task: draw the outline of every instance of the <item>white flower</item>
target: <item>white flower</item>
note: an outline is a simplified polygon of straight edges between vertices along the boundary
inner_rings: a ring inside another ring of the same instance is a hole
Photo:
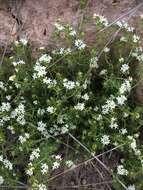
[[[98,14],[94,13],[93,16],[94,20],[95,18],[101,16]]]
[[[15,131],[13,126],[9,126],[6,128],[10,130],[12,134],[15,134]]]
[[[130,115],[128,113],[124,112],[123,115],[124,118],[126,118]]]
[[[141,56],[137,53],[139,52],[133,52],[131,53],[132,57],[134,57],[139,60],[140,58],[139,57]]]
[[[104,25],[105,26],[109,25],[108,24],[108,21],[104,16],[94,13],[93,16],[94,19],[98,18],[98,22]]]
[[[11,99],[11,95],[7,95],[6,98],[9,102]]]
[[[30,136],[29,133],[25,133],[24,136],[19,136],[19,140],[21,144],[25,143],[27,140],[27,138],[28,140]]]
[[[87,101],[88,99],[89,101],[89,95],[87,93],[83,95],[82,98]]]
[[[42,46],[38,48],[40,49],[38,50],[44,50],[46,48]]]
[[[109,136],[107,135],[103,135],[101,139],[101,143],[104,145],[108,145],[110,142]]]
[[[136,43],[140,40],[140,37],[134,34],[133,37],[133,42]]]
[[[57,123],[62,124],[64,124],[64,118],[61,114],[59,117],[58,115],[57,122]]]
[[[46,77],[43,79],[43,83],[47,84],[51,84],[52,83],[52,79]]]
[[[79,50],[80,48],[80,50],[85,48],[86,46],[85,42],[84,44],[82,40],[79,39],[75,41],[75,45]]]
[[[74,164],[72,160],[67,160],[65,163],[69,168],[73,166]]]
[[[3,119],[0,119],[0,126],[4,126],[5,123]]]
[[[98,121],[102,120],[102,118],[103,118],[101,114],[99,114],[96,119]]]
[[[18,42],[17,39],[14,43],[16,46],[20,44],[19,43],[23,44],[25,47],[27,45],[28,41],[26,38],[21,38]]]
[[[76,36],[76,31],[75,30],[71,30],[69,34],[71,36]]]
[[[64,134],[68,132],[69,130],[69,126],[67,124],[61,128],[61,133]]]
[[[134,150],[135,155],[140,156],[141,156],[141,151],[137,149]]]
[[[143,167],[143,159],[139,160],[141,161],[142,169]]]
[[[64,54],[65,50],[64,48],[60,48],[59,50],[59,54],[62,55]]]
[[[116,23],[120,28],[124,28],[129,32],[133,32],[134,30],[134,28],[130,26],[129,25],[128,23],[123,20],[121,21],[117,21]]]
[[[128,81],[127,79],[123,82],[125,83],[122,83],[121,87],[119,89],[120,94],[124,94],[126,92],[130,92],[131,88],[131,84],[129,79]]]
[[[81,110],[80,111],[84,110],[85,106],[85,104],[83,103],[79,103],[75,106],[73,107],[77,110]]]
[[[122,42],[127,42],[127,38],[123,36],[120,38],[121,43]]]
[[[14,81],[16,77],[16,75],[13,75],[9,77],[9,81]]]
[[[0,81],[0,89],[5,90],[6,92],[6,88],[3,81]]]
[[[34,168],[32,163],[30,162],[28,165],[29,168],[26,170],[26,174],[30,176],[34,175],[33,174]]]
[[[42,184],[39,184],[38,186],[38,190],[47,190],[47,189],[46,185]]]
[[[46,124],[41,121],[40,121],[36,124],[38,125],[37,130],[40,132],[44,132],[46,129]]]
[[[6,110],[6,112],[10,111],[11,107],[10,103],[8,102],[2,102],[2,105],[0,107],[0,112],[5,112]]]
[[[41,65],[39,65],[41,64],[37,62],[34,67],[34,71],[36,71],[36,73],[34,73],[33,77],[34,79],[45,76],[47,74],[46,69],[46,67]]]
[[[123,23],[121,21],[117,21],[116,24],[118,26],[121,28],[123,27]]]
[[[52,106],[48,106],[46,110],[47,112],[51,114],[55,112],[55,108]]]
[[[28,139],[30,137],[29,133],[25,133],[25,137]]]
[[[120,69],[122,73],[124,73],[128,71],[129,69],[129,68],[128,64],[124,64],[120,67],[122,68]]]
[[[30,157],[30,161],[34,161],[32,160],[36,159],[40,157],[40,149],[38,148],[36,149],[34,149],[31,154]]]
[[[117,99],[116,97],[118,105],[123,105],[127,99],[124,95],[120,95],[122,96],[118,96]]]
[[[106,52],[107,54],[110,50],[110,48],[106,47],[104,49],[105,54]]]
[[[113,129],[117,129],[118,127],[118,125],[116,121],[116,118],[111,118],[111,124],[108,126]]]
[[[52,59],[52,57],[46,54],[44,54],[39,58],[39,62],[45,62],[50,63],[50,62]]]
[[[124,129],[124,128],[120,130],[120,133],[124,135],[125,134],[127,134],[127,129]]]
[[[67,54],[70,54],[72,50],[70,49],[72,48],[68,48],[64,50],[66,51],[63,53]]]
[[[4,182],[4,179],[1,175],[0,177],[0,184],[1,186]]]
[[[128,171],[125,169],[123,165],[119,165],[117,168],[117,174],[119,175],[123,175],[127,176],[128,175]]]
[[[116,106],[115,102],[113,101],[115,100],[110,99],[106,101],[106,104],[102,106],[102,112],[103,114],[107,114],[111,111],[113,111],[113,110]]]
[[[45,109],[43,109],[39,108],[37,111],[37,115],[43,116],[45,112]]]
[[[65,78],[63,81],[63,85],[66,89],[71,90],[77,86],[79,85],[79,84],[73,81],[69,81]]]
[[[38,101],[36,100],[32,102],[34,103],[32,104],[37,105],[38,103]]]
[[[97,68],[95,69],[99,68],[99,65],[97,63],[98,61],[98,57],[93,57],[92,59],[91,57],[90,64],[91,69],[92,68]]]
[[[21,87],[21,85],[17,83],[15,83],[15,86],[17,89]]]
[[[12,170],[13,168],[12,164],[9,160],[5,159],[4,158],[3,163],[7,169]]]
[[[133,32],[135,30],[134,27],[127,27],[127,31],[129,32]]]
[[[52,169],[54,170],[59,168],[60,164],[59,162],[55,161],[53,164]]]
[[[1,175],[0,177],[0,184],[1,186],[4,182],[4,179]]]
[[[22,37],[19,41],[25,46],[27,45],[28,41],[27,39],[23,38]]]
[[[97,105],[94,109],[95,112],[96,110],[96,113],[99,109]]]
[[[10,117],[8,116],[3,116],[3,121],[5,122],[10,120]]]
[[[136,141],[133,137],[131,144],[130,143],[131,148],[135,151],[137,147]]]
[[[31,168],[27,170],[26,173],[27,175],[32,176],[33,174],[33,168]]]
[[[44,137],[49,138],[49,135],[47,130],[46,129],[46,124],[41,121],[36,124],[38,124],[37,129]]]
[[[120,59],[119,57],[119,62],[122,63],[124,62],[124,58],[122,56]]]
[[[18,116],[16,120],[19,124],[23,125],[27,124],[26,123],[25,119],[23,117],[19,116],[19,118]]]
[[[99,75],[102,75],[100,76],[107,74],[107,71],[108,70],[104,69],[100,71]]]
[[[24,118],[25,111],[25,107],[21,102],[18,107],[14,110],[11,112],[11,118],[16,118],[17,117],[16,121],[21,125],[25,125],[26,122]]]
[[[44,174],[48,173],[49,168],[47,164],[46,163],[42,163],[41,166],[41,173]]]
[[[2,161],[4,160],[3,155],[0,155],[0,162],[4,162]]]
[[[16,46],[19,45],[19,41],[16,40],[14,43]]]
[[[64,30],[64,26],[63,26],[60,24],[56,22],[55,24],[54,24],[57,30],[60,31]]]
[[[62,161],[60,160],[62,160],[61,155],[55,155],[55,159]]]
[[[12,65],[16,67],[18,65],[24,65],[26,63],[22,60],[19,61],[11,63],[14,64]]]
[[[43,83],[47,85],[48,88],[51,88],[56,86],[57,84],[57,82],[54,78],[53,80],[49,78],[45,77],[43,80]]]
[[[119,160],[121,161],[120,162],[123,164],[125,161],[125,159],[123,158]]]
[[[128,138],[129,140],[133,140],[133,136],[130,136],[129,134]]]
[[[129,185],[127,188],[127,190],[135,190],[135,185]]]

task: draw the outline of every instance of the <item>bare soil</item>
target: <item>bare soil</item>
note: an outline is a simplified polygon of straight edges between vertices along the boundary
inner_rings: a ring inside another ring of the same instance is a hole
[[[76,28],[83,14],[88,16],[94,13],[98,13],[104,15],[111,21],[115,20],[117,18],[127,12],[134,7],[140,2],[136,0],[92,0],[86,1],[88,0],[81,0],[86,3],[81,10],[81,4],[79,0],[0,0],[0,43],[3,44],[8,43],[18,36],[25,36],[36,46],[47,46],[52,42],[51,37],[53,30],[53,23],[59,19],[64,23],[68,23],[72,24]],[[134,14],[130,20],[131,22],[136,23],[136,19],[143,10],[143,7]],[[129,15],[124,18],[125,20]]]

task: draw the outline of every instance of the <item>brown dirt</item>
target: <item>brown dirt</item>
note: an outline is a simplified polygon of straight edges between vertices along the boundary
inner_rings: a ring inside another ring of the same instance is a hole
[[[81,159],[76,162],[75,169],[73,169],[63,174],[58,177],[58,174],[60,174],[67,170],[67,168],[65,168],[62,170],[60,169],[53,173],[52,176],[57,176],[55,179],[50,182],[49,186],[49,190],[93,190],[91,189],[98,190],[114,190],[113,186],[112,181],[111,173],[107,172],[99,163],[94,160],[91,162],[84,164],[79,167],[76,167],[79,163],[83,163],[84,161]],[[109,168],[113,168],[117,167],[118,163],[119,159],[120,161],[119,155],[116,151],[102,156],[101,155],[100,160]]]
[[[70,23],[76,28],[81,17],[83,13],[83,10],[80,9],[80,5],[79,0],[38,0],[0,0],[0,44],[4,44],[11,41],[12,39],[18,35],[21,36],[27,36],[31,42],[36,46],[48,46],[51,42],[51,37],[53,29],[53,23],[59,19],[65,23]],[[97,13],[105,15],[111,21],[117,18],[131,9],[137,5],[137,0],[89,0],[86,9],[86,14],[84,11],[84,14],[88,15],[92,15],[93,13]],[[132,16],[132,20],[135,22],[136,18],[141,12],[143,10],[143,6],[142,9],[137,11],[135,16]],[[16,30],[20,30],[20,32],[16,35]],[[9,2],[16,2],[15,4]],[[13,31],[11,31],[13,27]]]

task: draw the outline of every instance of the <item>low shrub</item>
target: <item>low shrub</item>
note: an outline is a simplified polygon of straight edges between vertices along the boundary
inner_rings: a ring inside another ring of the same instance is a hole
[[[141,105],[137,105],[133,97],[133,90],[137,85],[139,78],[139,72],[133,65],[141,65],[143,61],[143,56],[140,37],[135,34],[135,30],[123,21],[119,21],[111,27],[111,31],[98,32],[98,36],[94,44],[90,46],[84,42],[84,33],[76,31],[69,25],[55,24],[56,29],[54,35],[58,39],[64,36],[64,42],[61,47],[48,52],[45,48],[41,47],[38,51],[38,58],[32,57],[31,48],[25,38],[15,42],[11,48],[11,56],[6,56],[1,66],[0,77],[0,87],[1,91],[0,96],[0,170],[1,174],[0,179],[0,183],[1,187],[21,186],[25,185],[31,189],[46,190],[48,187],[48,182],[51,172],[64,165],[68,168],[77,166],[74,163],[78,155],[81,155],[81,145],[83,149],[82,157],[88,159],[100,152],[117,148],[121,159],[115,168],[111,168],[110,172],[113,178],[113,186],[117,189],[123,189],[134,190],[143,188],[143,150],[142,143],[143,109]],[[77,152],[69,154],[68,160],[64,161],[64,156],[60,152],[61,147],[65,140],[69,135],[73,140],[71,145]],[[100,30],[109,25],[107,19],[99,15],[94,15],[93,21],[96,29]],[[111,38],[108,44],[104,42]],[[113,35],[118,31],[117,35]]]

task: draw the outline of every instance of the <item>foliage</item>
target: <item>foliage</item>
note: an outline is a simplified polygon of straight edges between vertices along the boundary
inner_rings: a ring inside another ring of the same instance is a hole
[[[69,24],[64,26],[59,23],[55,23],[56,30],[55,35],[57,42],[64,33],[64,42],[61,48],[49,52],[41,47],[38,51],[38,58],[32,58],[31,49],[26,39],[22,39],[14,43],[12,47],[12,56],[6,57],[0,71],[0,130],[0,173],[1,171],[0,182],[1,186],[6,185],[10,186],[14,185],[17,186],[22,182],[34,189],[45,190],[48,185],[47,182],[51,172],[63,165],[69,167],[73,166],[74,161],[69,160],[65,162],[62,155],[56,153],[60,150],[65,138],[70,134],[87,147],[91,154],[85,150],[82,155],[88,157],[102,151],[118,147],[121,157],[120,164],[119,162],[117,168],[113,168],[113,173],[114,185],[116,189],[124,189],[117,177],[124,183],[128,190],[143,189],[142,176],[143,178],[143,148],[141,142],[141,134],[143,122],[143,110],[142,106],[136,105],[132,95],[132,90],[137,85],[138,77],[133,68],[136,61],[140,66],[143,61],[143,54],[140,45],[140,38],[134,33],[134,29],[124,22],[117,22],[112,28],[112,34],[120,29],[119,36],[103,48],[104,41],[111,37],[111,33],[100,34],[96,44],[90,46],[80,39],[81,33],[76,32]],[[105,17],[95,14],[93,19],[95,26],[99,29],[108,26],[108,22]],[[80,152],[79,146],[73,142],[72,146]]]

